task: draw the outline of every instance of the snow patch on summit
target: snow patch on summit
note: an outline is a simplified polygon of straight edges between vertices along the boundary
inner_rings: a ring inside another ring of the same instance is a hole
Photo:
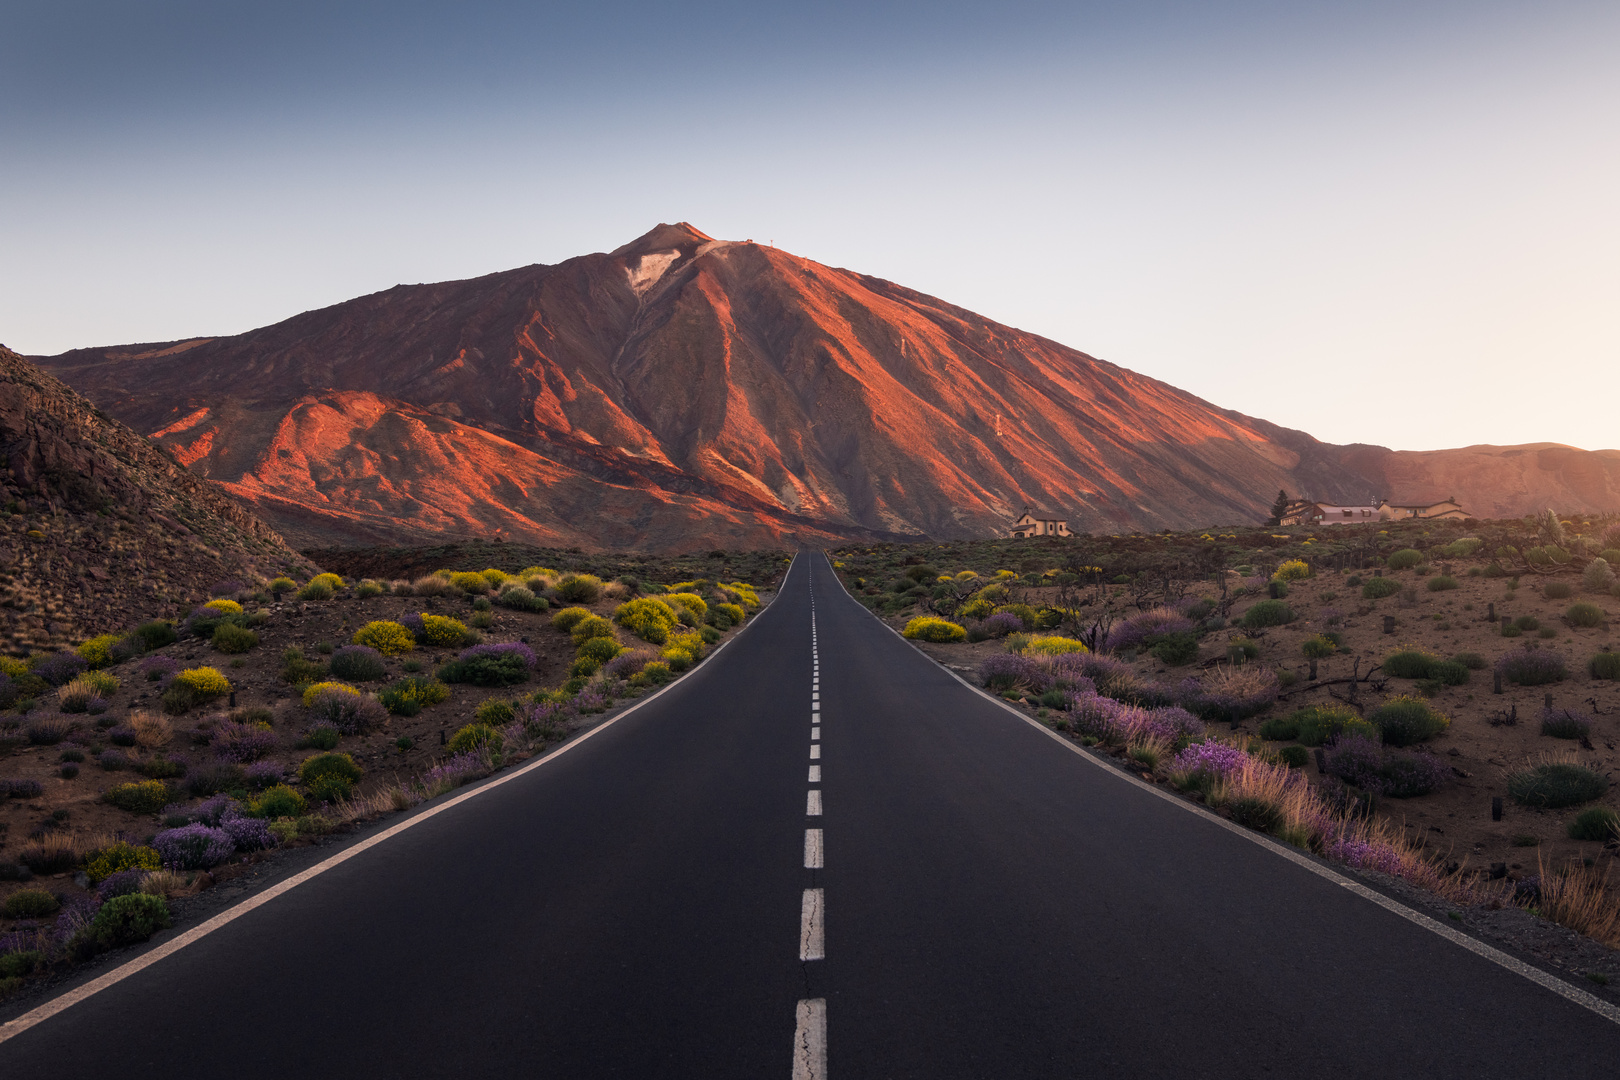
[[[639,297],[645,294],[649,288],[661,278],[673,262],[680,258],[679,249],[639,256],[634,267],[626,265],[626,271],[630,287]]]

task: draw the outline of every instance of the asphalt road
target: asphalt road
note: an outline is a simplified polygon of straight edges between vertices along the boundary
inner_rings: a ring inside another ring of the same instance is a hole
[[[0,1075],[11,1077],[371,1076],[992,1078],[1033,1077],[1610,1077],[1620,1074],[1620,1027],[1082,759],[1014,715],[972,693],[879,624],[839,588],[822,556],[797,559],[779,598],[730,646],[660,697],[557,759],[371,848],[133,976],[0,1044]]]

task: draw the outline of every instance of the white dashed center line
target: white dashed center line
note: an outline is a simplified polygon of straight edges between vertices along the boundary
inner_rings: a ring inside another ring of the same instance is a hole
[[[807,793],[806,816],[822,816],[822,793],[820,789],[811,789]]]
[[[823,830],[819,828],[806,829],[804,845],[804,865],[806,869],[823,869]]]
[[[824,933],[824,896],[822,888],[804,889],[801,916],[801,938],[800,961],[822,960],[825,956]]]

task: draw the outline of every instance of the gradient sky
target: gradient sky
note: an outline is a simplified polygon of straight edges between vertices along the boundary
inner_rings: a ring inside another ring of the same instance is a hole
[[[885,3],[458,3],[0,1],[0,341],[23,352],[234,333],[399,283],[459,278],[616,247],[661,221],[686,220],[718,238],[764,240],[816,260],[888,278],[1185,388],[1216,403],[1339,442],[1368,441],[1405,449],[1538,441],[1620,448],[1620,4],[1608,3],[1375,2]]]

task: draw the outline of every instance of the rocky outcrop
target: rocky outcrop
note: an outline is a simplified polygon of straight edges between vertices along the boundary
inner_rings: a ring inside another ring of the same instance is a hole
[[[165,449],[107,416],[79,394],[10,351],[0,348],[0,645],[12,652],[58,644],[187,608],[223,579],[250,581],[268,574],[306,571],[309,565],[273,530],[223,491],[176,462]]]

